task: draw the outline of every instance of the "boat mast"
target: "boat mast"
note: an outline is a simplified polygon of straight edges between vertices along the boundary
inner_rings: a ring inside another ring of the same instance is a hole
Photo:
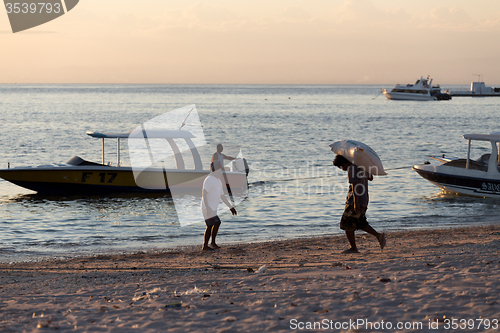
[[[468,142],[467,156],[466,165],[466,169],[469,169],[470,159],[470,154],[471,144],[471,140],[469,137]]]
[[[117,138],[117,166],[120,166],[120,138]]]
[[[104,166],[105,162],[105,151],[104,138],[102,138],[102,163]]]

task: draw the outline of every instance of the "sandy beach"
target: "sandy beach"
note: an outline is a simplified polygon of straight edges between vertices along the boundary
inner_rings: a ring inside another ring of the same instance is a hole
[[[377,241],[369,234],[358,233],[359,254],[342,254],[348,243],[343,235],[250,244],[227,245],[220,238],[221,249],[213,252],[201,252],[199,247],[185,247],[162,252],[82,258],[60,261],[0,264],[0,332],[62,331],[89,332],[150,332],[167,331],[175,332],[206,331],[211,332],[306,331],[357,332],[395,331],[400,332],[498,331],[500,316],[500,225],[479,227],[388,233],[387,248],[380,251]]]

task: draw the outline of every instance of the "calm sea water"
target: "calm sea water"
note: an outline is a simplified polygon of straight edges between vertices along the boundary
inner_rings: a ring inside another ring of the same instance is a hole
[[[376,178],[370,185],[370,204],[367,217],[377,230],[403,230],[497,223],[500,201],[442,194],[439,189],[418,176],[409,166],[427,161],[429,155],[466,156],[466,142],[461,136],[466,133],[487,133],[500,130],[500,98],[455,98],[451,101],[431,102],[389,101],[382,95],[374,99],[383,86],[211,85],[0,85],[0,122],[2,126],[0,145],[0,167],[48,164],[66,162],[73,154],[95,162],[101,159],[100,141],[86,136],[85,131],[126,132],[156,116],[190,104],[196,104],[210,152],[218,142],[240,145],[251,166],[249,196],[238,208],[239,216],[224,215],[218,241],[223,244],[341,233],[338,227],[347,189],[346,176],[331,166],[333,155],[328,146],[332,142],[344,139],[363,141],[377,151],[389,172],[389,176]],[[201,244],[204,224],[200,223],[184,227],[179,226],[173,201],[166,196],[60,197],[42,197],[0,179],[0,261],[4,262],[111,252],[162,249],[189,244]],[[485,146],[473,150],[473,159],[489,149]],[[125,146],[120,154],[127,160]],[[110,143],[109,151],[113,151],[115,143]]]

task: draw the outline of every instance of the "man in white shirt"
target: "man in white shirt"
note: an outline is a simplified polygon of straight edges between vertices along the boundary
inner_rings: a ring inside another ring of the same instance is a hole
[[[225,196],[220,178],[223,176],[222,171],[222,164],[216,160],[211,163],[212,172],[208,175],[203,184],[201,208],[207,226],[204,235],[204,242],[202,250],[209,251],[220,248],[216,243],[216,238],[221,222],[217,214],[218,206],[221,200],[229,207],[233,215],[238,215],[234,207],[233,207]],[[212,240],[209,248],[208,244],[211,237]]]

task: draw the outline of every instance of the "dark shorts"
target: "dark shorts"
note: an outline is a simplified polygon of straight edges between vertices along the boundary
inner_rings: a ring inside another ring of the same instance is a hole
[[[340,229],[347,231],[353,231],[365,228],[365,227],[369,226],[366,217],[367,206],[362,206],[360,212],[356,212],[353,205],[346,205],[344,212],[341,219],[340,225]]]
[[[220,225],[221,224],[221,220],[220,219],[217,215],[213,217],[205,220],[205,222],[208,227],[216,225]]]

